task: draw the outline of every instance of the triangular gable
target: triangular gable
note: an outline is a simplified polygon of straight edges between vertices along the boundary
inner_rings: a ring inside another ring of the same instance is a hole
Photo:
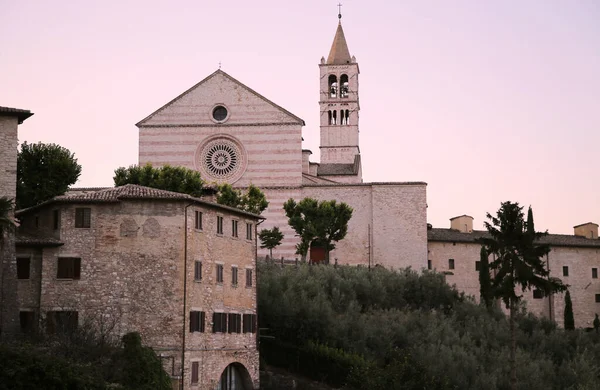
[[[304,126],[305,122],[300,118],[268,99],[242,83],[225,72],[219,69],[172,100],[142,120],[136,124],[137,127],[152,125],[153,119],[175,106],[191,94],[198,91],[198,89],[210,83],[212,79],[219,75],[230,81],[258,99],[258,100],[267,104],[290,119],[286,122],[295,123]],[[225,103],[220,101],[216,101],[213,103]]]

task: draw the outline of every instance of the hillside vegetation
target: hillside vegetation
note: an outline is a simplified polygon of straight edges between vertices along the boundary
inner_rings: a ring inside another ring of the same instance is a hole
[[[476,304],[446,284],[443,275],[430,272],[420,274],[411,270],[390,271],[382,268],[311,266],[306,265],[282,267],[262,263],[259,267],[258,306],[261,332],[261,343],[261,358],[269,365],[283,368],[337,387],[359,389],[509,389],[509,329],[507,317],[499,310],[490,311]],[[548,320],[538,318],[521,310],[517,317],[517,360],[519,389],[600,389],[600,334],[581,330],[564,331]]]

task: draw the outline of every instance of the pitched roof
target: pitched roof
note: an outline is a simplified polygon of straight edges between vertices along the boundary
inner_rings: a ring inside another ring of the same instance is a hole
[[[19,210],[15,213],[18,215],[34,210],[51,203],[108,203],[131,199],[148,200],[181,200],[196,203],[207,207],[224,209],[237,214],[248,216],[258,219],[264,219],[263,217],[231,207],[211,202],[185,194],[132,184],[128,184],[122,186],[103,189],[96,191],[75,191],[67,193],[40,204],[27,209]]]
[[[338,25],[334,39],[326,64],[330,65],[337,64],[346,64],[351,62],[351,58],[341,23],[341,20]]]
[[[145,122],[164,109],[168,107],[174,103],[187,94],[217,75],[220,74],[226,77],[232,81],[264,101],[287,114],[300,124],[305,127],[305,121],[290,112],[282,107],[276,104],[262,95],[247,86],[239,81],[220,69],[217,70],[181,94],[146,117],[136,124],[136,126],[143,126]]]
[[[15,244],[18,246],[35,246],[52,247],[61,246],[64,244],[60,240],[53,237],[29,234],[30,233],[17,232],[15,239]]]
[[[320,164],[317,169],[317,176],[327,176],[334,175],[332,176],[340,175],[358,175],[360,168],[361,158],[359,154],[355,155],[354,163],[338,163],[324,164]]]
[[[453,229],[433,228],[427,231],[428,237],[428,241],[437,242],[450,242],[471,243],[475,243],[477,239],[485,237],[486,238],[490,237],[488,231],[483,231],[475,230],[471,233],[464,233]],[[540,239],[540,243],[547,244],[551,246],[570,247],[587,247],[600,248],[600,239],[590,239],[583,237],[571,235],[553,234],[548,234],[548,235]]]
[[[0,116],[8,116],[17,117],[18,119],[18,123],[22,125],[23,121],[35,114],[32,113],[28,110],[13,108],[0,106]]]

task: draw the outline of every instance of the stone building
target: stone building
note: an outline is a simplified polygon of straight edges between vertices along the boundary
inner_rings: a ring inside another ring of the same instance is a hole
[[[160,355],[167,371],[179,385],[182,377],[185,389],[214,389],[220,381],[224,389],[257,389],[259,363],[256,339],[256,225],[261,218],[255,215],[181,194],[134,185],[126,185],[121,187],[89,191],[76,191],[16,213],[21,222],[16,242],[16,272],[18,312],[21,328],[25,331],[39,327],[49,333],[67,331],[77,326],[97,326],[113,329],[116,335],[138,330],[144,342]]]
[[[304,121],[221,70],[215,72],[139,122],[139,164],[173,165],[196,169],[209,182],[227,182],[240,189],[253,184],[265,191],[270,206],[262,215],[267,219],[261,228],[279,227],[285,236],[282,244],[274,250],[274,256],[294,259],[298,240],[288,223],[282,207],[289,198],[299,200],[309,196],[323,201],[333,199],[349,204],[354,210],[346,238],[338,243],[330,258],[345,264],[378,264],[394,268],[410,266],[418,270],[426,266],[427,243],[426,222],[426,184],[422,182],[364,183],[362,179],[362,166],[359,143],[359,67],[355,57],[351,57],[340,21],[328,58],[322,58],[320,65],[320,163],[310,161],[311,150],[302,150],[302,129]],[[313,261],[324,260],[324,250],[311,247],[310,256]],[[261,255],[267,255],[267,250],[260,250]]]
[[[18,125],[22,124],[25,120],[33,115],[30,111],[26,110],[0,106],[0,197],[5,197],[9,199],[15,199],[16,193],[17,152],[18,140]],[[0,238],[0,337],[7,332],[13,332],[17,330],[19,325],[17,313],[15,309],[17,304],[15,292],[16,284],[16,270],[14,266],[15,250],[13,231],[6,231]]]
[[[558,278],[568,285],[572,301],[576,327],[591,327],[595,314],[600,312],[600,281],[597,276],[600,265],[600,239],[598,239],[598,224],[587,223],[574,227],[574,235],[549,234],[540,241],[550,245],[551,250],[545,260],[546,267],[550,272],[550,276]],[[445,273],[447,282],[479,300],[479,283],[478,274],[481,245],[476,242],[477,238],[489,236],[486,231],[473,230],[473,218],[467,215],[451,218],[450,229],[434,228],[428,229],[428,268]],[[564,293],[545,296],[539,290],[522,292],[528,310],[538,315],[552,319],[562,326],[564,313]]]

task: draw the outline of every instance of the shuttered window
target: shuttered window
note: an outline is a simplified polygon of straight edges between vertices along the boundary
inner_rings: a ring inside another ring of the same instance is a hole
[[[246,239],[248,240],[252,240],[252,231],[253,225],[251,223],[247,223],[246,226]]]
[[[238,268],[236,267],[232,267],[231,272],[232,270],[232,284],[233,286],[237,286],[238,282]]]
[[[213,312],[213,333],[223,333],[227,332],[227,314],[225,313],[219,313],[215,312],[214,314]]]
[[[194,280],[198,281],[202,280],[202,262],[198,261],[195,262],[194,271]]]
[[[80,279],[81,258],[64,258],[58,258],[57,269],[57,279]]]
[[[89,208],[76,208],[75,211],[75,227],[78,228],[90,228],[91,226],[91,209]]]
[[[217,216],[217,234],[223,234],[223,217],[219,216]]]
[[[232,220],[232,237],[238,237],[238,221],[236,220]]]
[[[223,283],[223,265],[221,264],[217,264],[216,267],[216,279],[217,283]]]
[[[256,314],[244,314],[243,317],[243,333],[256,333],[257,327],[257,318]]]
[[[252,272],[253,274],[252,269],[246,269],[246,287],[252,287]]]
[[[190,332],[205,332],[205,312],[201,311],[191,311],[190,314]]]
[[[204,229],[203,228],[202,218],[203,216],[202,212],[198,211],[195,211],[195,229],[200,230]]]
[[[228,333],[241,333],[242,329],[242,318],[241,314],[233,313],[229,313],[228,316]]]
[[[191,383],[196,384],[199,382],[199,362],[192,362],[191,382]]]

